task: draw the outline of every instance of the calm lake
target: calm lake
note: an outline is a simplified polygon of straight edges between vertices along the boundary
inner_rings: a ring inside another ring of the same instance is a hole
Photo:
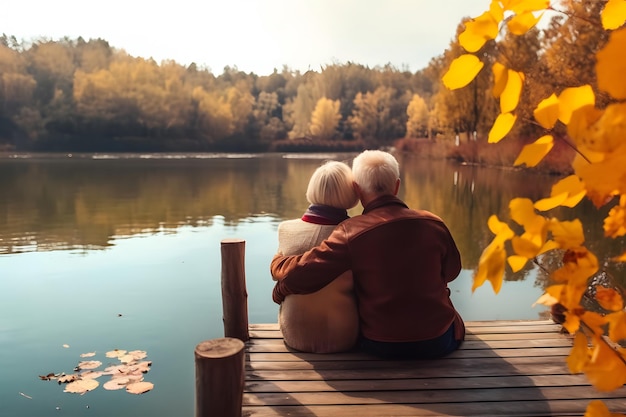
[[[326,159],[351,161],[354,154],[232,154],[141,154],[131,155],[91,154],[87,155],[4,155],[0,160],[0,402],[0,416],[60,416],[173,417],[194,415],[194,348],[200,341],[223,336],[220,281],[220,240],[239,237],[246,241],[246,275],[249,297],[249,320],[254,323],[275,322],[278,308],[271,300],[272,283],[268,265],[277,247],[276,230],[280,221],[300,216],[307,206],[304,195],[311,172]],[[488,284],[471,293],[471,278],[481,252],[493,237],[485,225],[490,214],[498,214],[502,220],[508,218],[508,202],[517,195],[537,199],[548,195],[555,178],[512,171],[464,166],[450,162],[425,160],[409,155],[398,155],[402,170],[401,196],[411,207],[431,210],[445,219],[461,251],[464,269],[451,285],[453,301],[465,320],[534,319],[545,317],[545,307],[531,305],[542,293],[547,279],[532,267],[508,277],[497,296]],[[57,382],[40,380],[39,376],[51,373],[72,373],[80,360],[99,360],[105,367],[119,362],[104,355],[113,349],[144,350],[153,366],[144,379],[154,384],[154,390],[140,396],[98,388],[83,395],[65,393]],[[557,213],[580,217],[599,227],[586,231],[588,239],[602,240],[601,220],[593,221],[596,211],[584,204],[576,211]],[[614,249],[598,246],[596,250],[608,252]],[[79,355],[92,352],[96,354],[85,359]]]

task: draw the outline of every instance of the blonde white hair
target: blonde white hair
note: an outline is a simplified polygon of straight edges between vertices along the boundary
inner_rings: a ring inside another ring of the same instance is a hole
[[[354,180],[363,192],[378,196],[383,195],[394,194],[399,176],[399,165],[395,157],[389,153],[377,150],[366,150],[353,159],[352,169]]]
[[[358,196],[353,186],[353,178],[351,169],[348,165],[342,162],[334,161],[328,161],[316,169],[310,178],[306,193],[306,197],[309,203],[314,204],[320,204],[343,209],[348,209],[357,205],[358,201]]]

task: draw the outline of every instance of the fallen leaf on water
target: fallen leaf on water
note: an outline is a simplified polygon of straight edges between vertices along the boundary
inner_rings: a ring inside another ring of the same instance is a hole
[[[125,355],[127,351],[125,350],[116,349],[111,351],[106,352],[106,357],[109,358],[114,358],[119,357]]]
[[[62,347],[64,348],[68,348],[71,347],[67,344],[63,344]]]
[[[79,375],[75,374],[64,375],[66,374],[59,376],[58,381],[59,384],[65,383],[69,383],[77,380]]]
[[[149,391],[153,389],[154,385],[152,383],[148,382],[135,382],[137,383],[132,383],[126,386],[126,390],[128,393],[135,394],[142,394]]]
[[[19,396],[20,395],[26,398],[31,399],[32,399],[32,397],[22,392],[19,392]]]
[[[103,388],[107,390],[117,390],[124,389],[128,383],[130,383],[131,380],[127,378],[114,378],[110,380],[103,384]]]
[[[80,374],[80,377],[83,379],[94,379],[98,378],[104,374],[102,371],[88,371]]]
[[[83,394],[96,388],[99,386],[99,382],[93,379],[87,379],[83,380],[77,380],[66,385],[64,392]]]
[[[89,357],[92,357],[96,355],[96,352],[87,352],[89,353],[84,353],[79,356],[83,358]]]
[[[128,356],[129,355],[133,356],[136,360],[140,360],[145,358],[146,356],[147,358],[147,352],[139,350],[136,350],[128,352]]]
[[[83,361],[78,363],[78,368],[83,369],[93,369],[97,368],[102,365],[102,362],[98,361]]]

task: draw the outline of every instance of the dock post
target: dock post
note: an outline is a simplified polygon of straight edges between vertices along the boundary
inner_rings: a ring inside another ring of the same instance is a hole
[[[245,240],[239,239],[222,239],[221,244],[222,269],[221,276],[221,281],[223,312],[224,333],[225,337],[229,337],[236,338],[244,342],[249,341],[248,323],[247,292],[245,278]]]
[[[242,401],[244,385],[245,352],[244,343],[240,339],[226,337],[201,342],[197,345],[194,353],[195,359],[196,384],[195,403],[195,417],[242,417]]]

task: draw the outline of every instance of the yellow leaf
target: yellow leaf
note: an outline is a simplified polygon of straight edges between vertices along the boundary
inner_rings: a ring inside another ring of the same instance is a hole
[[[586,185],[587,189],[587,195],[596,206],[600,207],[609,202],[615,194],[626,194],[626,144],[612,152],[604,154],[604,159],[590,164],[579,160],[572,163],[576,173]],[[611,172],[611,176],[606,174]]]
[[[524,77],[523,73],[508,69],[507,83],[500,97],[500,103],[501,113],[508,113],[513,111],[518,105],[523,86]]]
[[[620,196],[619,204],[612,207],[604,221],[603,227],[605,236],[615,238],[622,236],[626,234],[626,193]]]
[[[548,8],[551,0],[510,0],[504,2],[504,6],[505,10],[509,10],[517,14],[525,13],[531,11],[535,11],[544,10]]]
[[[608,323],[604,316],[598,313],[589,311],[586,311],[582,314],[581,319],[589,329],[591,329],[596,336],[602,336],[604,333],[604,327]]]
[[[601,17],[603,28],[607,30],[612,30],[617,29],[623,25],[626,20],[626,0],[608,0],[604,7],[603,11],[601,13]]]
[[[589,349],[587,343],[587,339],[585,335],[581,332],[577,332],[575,336],[574,341],[573,347],[567,359],[567,363],[571,373],[580,373],[590,358]]]
[[[500,113],[490,131],[488,137],[488,143],[496,143],[503,139],[510,131],[515,123],[517,117],[511,113]]]
[[[493,234],[496,235],[496,238],[500,244],[514,236],[514,233],[506,223],[500,221],[496,215],[491,215],[489,218],[487,223],[488,227]]]
[[[559,100],[554,92],[551,96],[541,101],[537,106],[533,112],[536,121],[543,127],[547,129],[552,129],[556,123],[558,119],[559,113]]]
[[[609,324],[609,337],[612,341],[617,342],[621,341],[626,340],[626,312],[622,311],[618,311],[607,315],[606,318]]]
[[[621,311],[624,307],[624,303],[621,294],[612,288],[608,288],[601,286],[596,286],[596,294],[595,298],[603,309],[610,311]]]
[[[539,200],[535,203],[534,207],[540,211],[546,211],[554,208],[560,205],[568,207],[574,207],[583,199],[586,194],[586,190],[584,185],[576,175],[570,175],[557,182],[551,189],[551,197]]]
[[[524,256],[514,255],[507,257],[507,261],[513,273],[520,271],[526,264],[528,260],[528,258]]]
[[[517,14],[510,19],[507,23],[510,32],[515,35],[519,36],[523,35],[536,25],[543,15],[544,14],[540,14],[536,17],[532,12],[526,12],[519,14]]]
[[[626,383],[626,365],[618,353],[602,341],[598,340],[594,344],[594,351],[592,354],[592,359],[585,364],[583,371],[588,379],[595,388],[601,391],[612,391],[621,387]]]
[[[586,106],[595,106],[595,96],[591,86],[589,85],[583,85],[585,86],[567,88],[562,91],[558,98],[559,104],[559,118],[564,124],[568,125],[574,111]]]
[[[585,413],[583,417],[612,417],[610,412],[606,405],[600,400],[592,400],[588,405]]]
[[[490,4],[489,12],[490,12],[497,23],[500,23],[504,18],[504,12],[499,0],[492,0]]]
[[[548,154],[553,147],[554,143],[552,135],[544,135],[531,144],[525,145],[514,163],[515,166],[525,164],[529,167],[534,167]]]
[[[531,199],[526,198],[515,198],[510,201],[509,208],[512,221],[513,220],[520,225],[525,227],[535,222],[538,216],[535,211],[533,204]]]
[[[564,323],[562,324],[564,328],[569,332],[567,333],[573,334],[577,332],[580,328],[580,319],[577,315],[569,313],[570,312],[566,310],[564,314],[566,318]]]
[[[537,304],[543,304],[541,305],[551,306],[557,303],[558,299],[553,296],[547,292],[543,294],[533,303],[533,307]]]
[[[503,246],[494,241],[484,250],[479,260],[478,267],[473,283],[472,290],[473,291],[480,286],[487,280],[491,282],[493,290],[497,294],[501,288],[505,267],[506,253]]]
[[[541,211],[545,211],[550,210],[563,204],[567,199],[567,193],[561,193],[561,194],[547,198],[542,199],[537,201],[534,206],[537,210]]]
[[[537,245],[530,240],[515,236],[511,241],[513,250],[516,254],[527,259],[534,258],[538,253],[541,246]]]
[[[617,99],[626,99],[626,77],[622,76],[626,73],[626,60],[623,59],[623,51],[626,50],[626,28],[612,32],[607,43],[596,55],[596,69],[597,81],[599,89],[607,92],[613,97]]]
[[[464,54],[452,61],[450,67],[444,76],[442,77],[442,81],[447,88],[451,90],[458,89],[464,87],[472,81],[484,66],[484,63],[479,60],[474,54]]]
[[[498,33],[498,23],[490,12],[486,11],[480,16],[465,23],[465,30],[458,36],[459,43],[463,48],[469,52],[476,52],[489,40],[495,39]]]
[[[559,247],[559,245],[555,242],[552,240],[547,240],[544,244],[542,248],[540,249],[538,254],[542,254],[546,252],[551,250],[558,249]]]
[[[573,138],[580,149],[587,149],[596,152],[611,152],[624,143],[624,135],[626,135],[626,103],[614,103],[609,105],[603,110],[599,110],[589,106],[583,107],[577,110],[573,113],[571,122],[568,126],[568,134]]]
[[[549,224],[549,229],[552,233],[554,240],[558,243],[561,248],[565,249],[576,248],[583,244],[585,240],[582,224],[579,219],[575,219],[572,221],[559,221],[552,218]]]
[[[502,93],[507,85],[508,77],[508,70],[505,66],[498,62],[495,62],[492,67],[492,71],[494,75],[494,84],[492,92],[494,97],[499,98]]]

